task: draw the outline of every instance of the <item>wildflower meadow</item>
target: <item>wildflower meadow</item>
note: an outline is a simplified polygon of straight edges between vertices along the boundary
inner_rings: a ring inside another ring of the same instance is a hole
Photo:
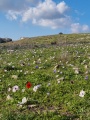
[[[23,40],[19,40],[11,43],[4,43],[0,44],[0,120],[90,120],[90,34],[74,34],[66,35],[61,35],[45,36],[41,37],[33,38]],[[51,44],[51,42],[55,42],[55,44]]]

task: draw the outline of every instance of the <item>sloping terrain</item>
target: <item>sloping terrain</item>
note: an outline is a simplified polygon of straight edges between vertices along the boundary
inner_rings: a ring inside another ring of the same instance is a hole
[[[89,120],[90,118],[90,34],[61,34],[63,35],[58,34],[58,35],[45,36],[25,39],[12,42],[5,43],[0,44],[0,119],[3,120]]]
[[[90,43],[90,35],[89,33],[87,34],[60,34],[47,36],[43,36],[37,37],[27,38],[11,42],[5,43],[0,44],[0,48],[16,49],[20,48],[19,49],[25,48],[23,49],[28,48],[34,48],[38,47],[36,48],[40,47],[38,48],[43,47],[48,47],[54,45],[58,46],[72,44],[88,43]]]

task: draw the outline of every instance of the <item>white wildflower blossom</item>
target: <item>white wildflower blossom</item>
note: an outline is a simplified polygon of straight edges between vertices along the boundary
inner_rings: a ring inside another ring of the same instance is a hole
[[[7,72],[6,68],[4,71],[5,72]]]
[[[34,85],[33,91],[36,92],[37,91],[40,86],[41,88],[41,85],[36,85],[35,87]]]
[[[19,71],[22,72],[22,70]]]
[[[19,88],[16,84],[14,87],[13,85],[12,92],[15,92],[19,90]]]
[[[64,79],[64,77],[61,77],[61,78],[58,79],[61,80],[63,81]]]
[[[48,92],[47,95],[48,96],[51,94]]]
[[[52,84],[50,83],[49,82],[47,86],[50,86]]]
[[[27,100],[25,96],[22,100],[22,104],[26,103],[27,101]]]
[[[37,62],[35,61],[32,63],[35,64]]]
[[[77,68],[75,71],[75,74],[79,74],[79,70]]]
[[[25,75],[28,74],[28,71],[25,71],[24,73]]]
[[[15,66],[12,66],[12,68],[15,68]]]
[[[41,59],[39,58],[37,62],[40,63],[41,63]]]
[[[31,74],[35,73],[33,72],[32,70]]]
[[[84,97],[85,93],[85,91],[81,90],[79,95],[80,97]]]
[[[22,92],[25,92],[25,89],[22,89]]]
[[[18,102],[20,106],[21,105],[26,103],[28,99],[25,97],[23,97],[22,100],[22,102]]]
[[[86,70],[88,67],[87,65],[84,66]]]
[[[11,90],[10,86],[8,89],[8,92],[12,91]]]
[[[58,85],[60,83],[60,79],[57,79]]]
[[[9,65],[9,66],[13,63],[11,62],[7,64]]]
[[[79,74],[79,69],[76,67],[72,69],[76,70],[75,71],[75,74]]]
[[[58,76],[60,75],[56,75],[56,78],[60,77]]]
[[[14,79],[17,79],[19,77],[16,75],[12,75],[13,80]]]
[[[13,100],[13,99],[9,94],[6,99],[9,100]]]

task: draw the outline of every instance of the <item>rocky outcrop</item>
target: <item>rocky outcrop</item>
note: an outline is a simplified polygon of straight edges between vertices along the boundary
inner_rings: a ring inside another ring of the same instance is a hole
[[[10,38],[0,38],[0,43],[12,42],[11,41],[13,40]]]

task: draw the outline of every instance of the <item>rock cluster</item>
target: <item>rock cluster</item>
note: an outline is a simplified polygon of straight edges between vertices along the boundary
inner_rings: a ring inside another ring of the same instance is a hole
[[[12,42],[11,41],[13,40],[10,38],[0,38],[0,43]]]

